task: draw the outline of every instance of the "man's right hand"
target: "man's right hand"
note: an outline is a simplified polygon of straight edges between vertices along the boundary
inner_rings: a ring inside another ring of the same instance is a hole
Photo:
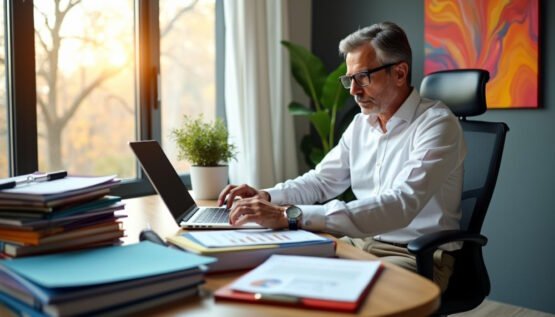
[[[231,185],[226,186],[219,196],[218,201],[219,206],[226,204],[226,208],[231,208],[236,197],[246,198],[257,197],[263,200],[270,201],[270,196],[267,192],[256,189],[246,184],[238,185]]]

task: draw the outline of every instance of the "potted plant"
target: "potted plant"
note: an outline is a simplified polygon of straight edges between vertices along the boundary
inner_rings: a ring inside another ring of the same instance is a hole
[[[322,159],[337,143],[339,138],[347,126],[349,122],[340,122],[338,116],[339,111],[345,106],[347,100],[350,96],[349,91],[340,84],[339,77],[345,74],[347,70],[346,63],[342,62],[337,68],[328,73],[321,59],[302,46],[286,41],[280,42],[289,52],[292,75],[309,98],[313,107],[293,101],[289,104],[288,109],[293,116],[304,116],[309,119],[319,138],[319,144],[314,142],[311,134],[306,135],[302,138],[300,146],[308,166],[314,168]],[[347,201],[354,200],[354,195],[350,188],[337,198]]]
[[[227,129],[222,120],[218,118],[212,123],[204,122],[202,115],[195,120],[188,116],[184,116],[183,125],[179,128],[172,129],[171,134],[177,145],[178,149],[178,160],[188,160],[191,164],[190,173],[193,192],[195,199],[216,199],[221,191],[226,185],[228,181],[228,166],[226,163],[236,155],[236,147],[228,141],[229,134]]]
[[[346,100],[350,97],[349,91],[343,88],[338,77],[346,73],[346,66],[345,61],[329,74],[321,59],[302,46],[286,41],[281,41],[282,45],[287,48],[290,58],[292,75],[303,89],[306,95],[310,97],[313,107],[307,106],[295,101],[291,102],[288,107],[290,114],[297,116],[304,116],[309,119],[320,139],[320,144],[314,144],[310,135],[305,135],[301,142],[301,149],[309,166],[314,167],[335,145],[345,127],[337,124],[337,116],[339,111],[345,104]]]

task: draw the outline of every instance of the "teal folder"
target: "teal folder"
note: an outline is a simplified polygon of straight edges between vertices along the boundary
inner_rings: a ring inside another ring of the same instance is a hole
[[[131,281],[137,282],[143,280],[152,283],[159,277],[164,278],[176,274],[199,273],[198,267],[215,262],[214,258],[196,255],[145,241],[134,245],[108,247],[72,252],[0,261],[0,270],[5,273],[4,278],[8,276],[34,297],[44,304],[55,300],[59,297],[63,298],[65,294],[70,294],[74,297],[78,296],[80,292],[90,295],[97,287],[104,292],[108,291],[107,286],[120,284]]]

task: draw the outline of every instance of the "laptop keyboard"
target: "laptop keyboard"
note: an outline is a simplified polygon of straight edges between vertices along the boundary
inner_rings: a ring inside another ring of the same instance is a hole
[[[229,212],[226,208],[204,208],[207,209],[203,211],[194,221],[194,223],[225,223],[229,222],[228,218]]]

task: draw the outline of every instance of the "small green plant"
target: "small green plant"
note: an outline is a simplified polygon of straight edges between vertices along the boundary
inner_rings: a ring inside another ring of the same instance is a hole
[[[291,114],[297,116],[307,116],[317,133],[320,139],[320,144],[314,144],[310,139],[310,135],[306,135],[301,142],[301,149],[309,166],[313,167],[336,145],[336,136],[340,135],[343,131],[339,131],[344,127],[336,127],[337,112],[344,106],[346,100],[350,96],[348,90],[344,89],[339,80],[339,76],[346,74],[346,65],[344,62],[332,72],[328,74],[323,63],[319,58],[303,47],[286,41],[280,42],[288,49],[291,62],[291,68],[293,76],[303,89],[306,95],[310,97],[314,108],[309,107],[294,101],[289,104],[288,109]]]
[[[223,163],[227,163],[230,159],[234,159],[236,155],[236,149],[235,145],[228,142],[229,133],[222,120],[218,118],[211,124],[203,121],[203,115],[195,119],[185,115],[182,127],[171,130],[171,136],[175,141],[179,149],[178,156],[179,160],[186,160],[197,166],[217,166]]]

